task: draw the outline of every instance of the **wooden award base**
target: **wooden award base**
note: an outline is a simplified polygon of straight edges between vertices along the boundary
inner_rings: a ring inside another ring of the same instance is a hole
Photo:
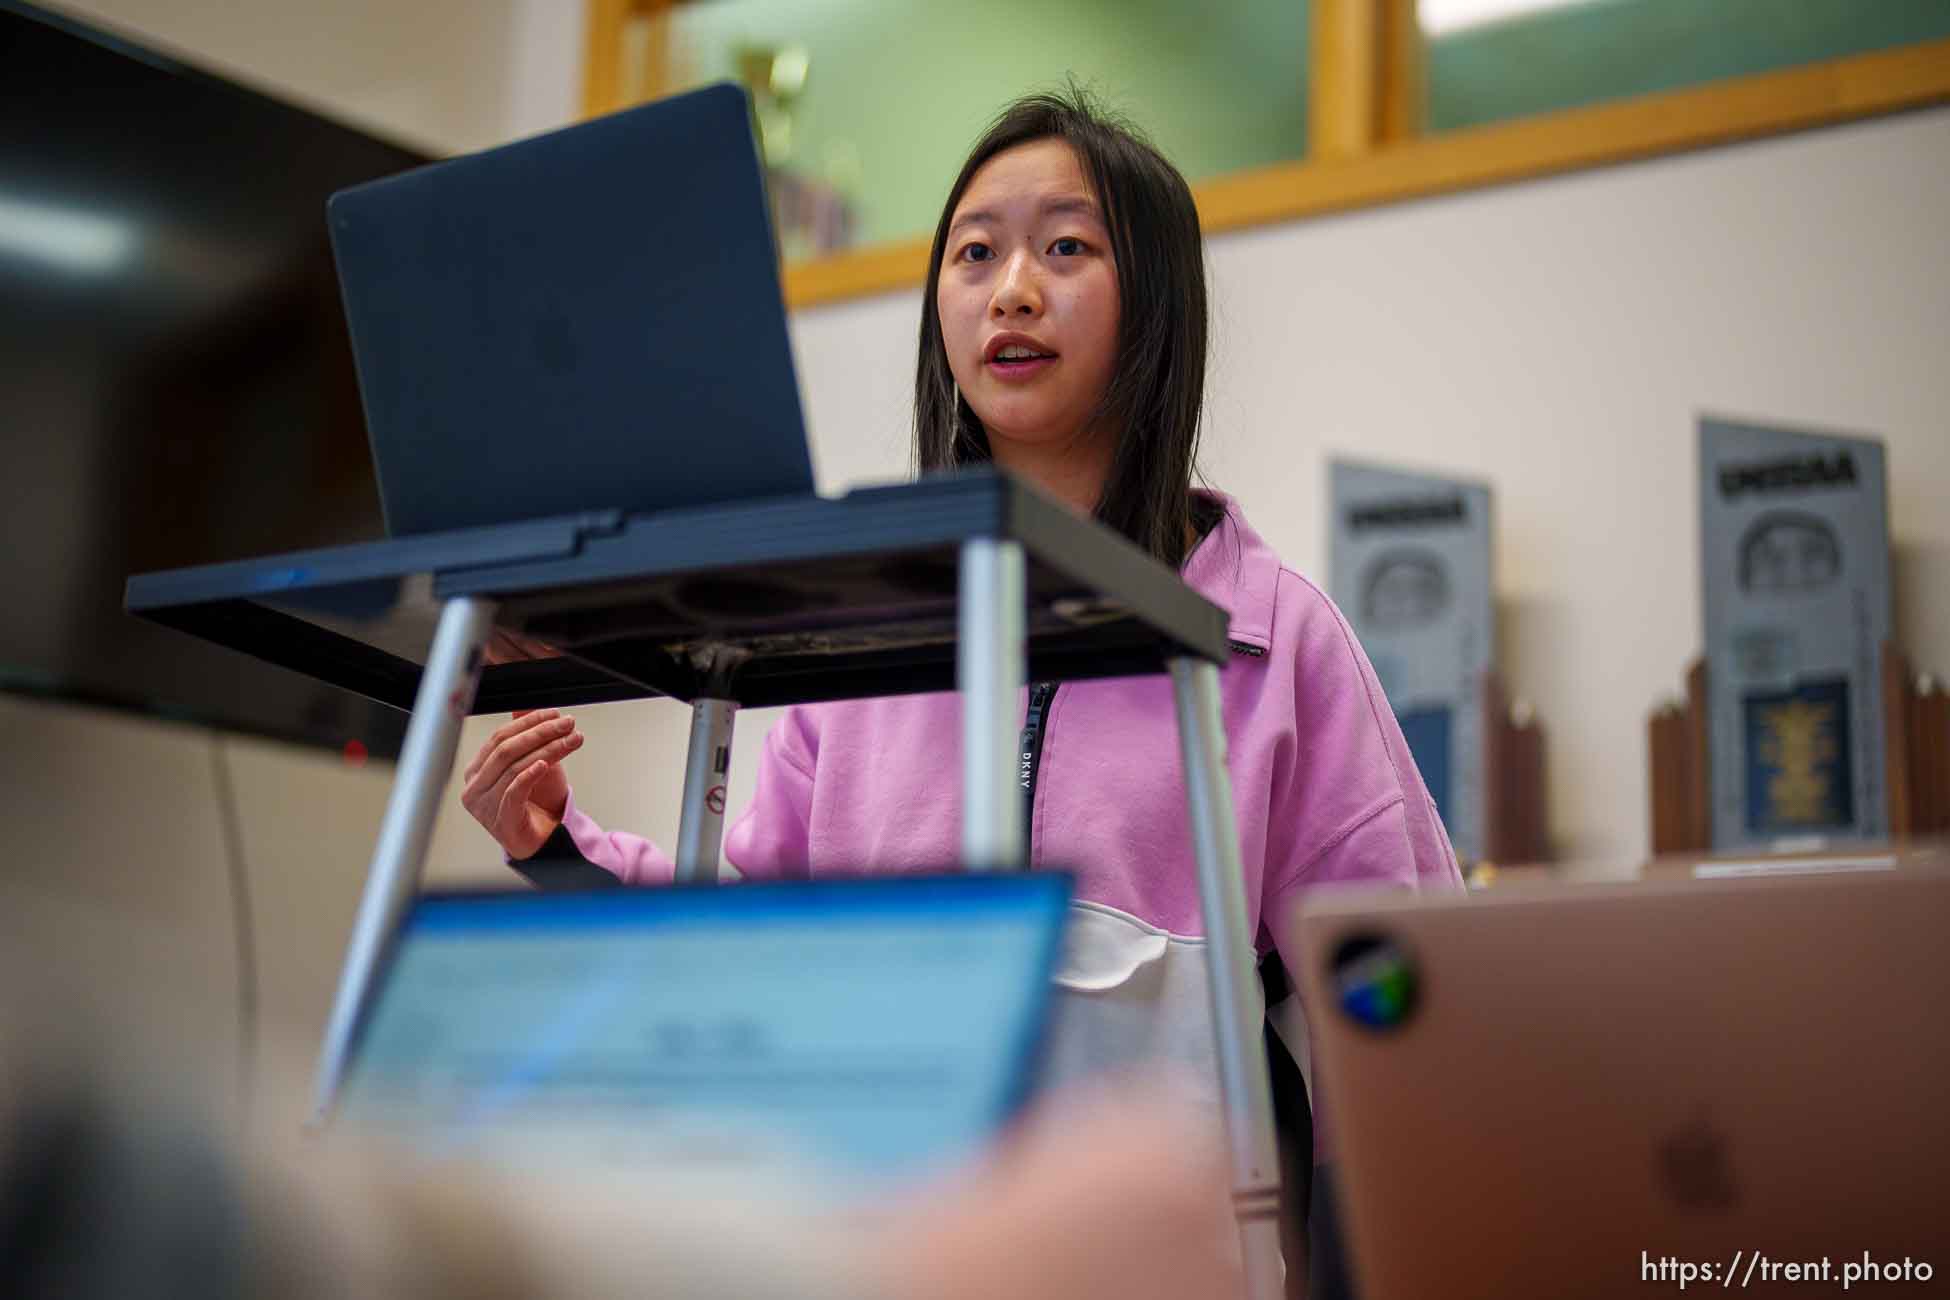
[[[1950,693],[1927,678],[1918,679],[1902,652],[1885,643],[1882,655],[1885,781],[1888,798],[1887,823],[1891,837],[1902,840],[1950,834]],[[1685,701],[1659,708],[1648,719],[1648,772],[1652,855],[1705,853],[1712,847],[1708,783],[1706,673],[1703,659],[1695,659],[1687,671]]]
[[[1484,797],[1485,819],[1482,859],[1499,865],[1543,863],[1550,858],[1545,777],[1545,736],[1540,723],[1525,704],[1514,708],[1498,675],[1488,673],[1484,693]]]

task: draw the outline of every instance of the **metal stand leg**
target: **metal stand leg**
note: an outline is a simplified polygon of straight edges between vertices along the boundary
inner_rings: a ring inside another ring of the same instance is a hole
[[[481,598],[463,597],[445,603],[418,689],[389,801],[383,818],[323,1044],[315,1081],[313,1123],[321,1123],[328,1117],[343,1076],[352,1037],[372,992],[372,982],[388,939],[416,892],[432,830],[453,764],[463,721],[471,709],[495,604]]]
[[[1016,700],[1025,678],[1025,563],[1020,543],[985,539],[963,542],[959,559],[957,681],[962,703],[963,747],[963,808],[962,863],[969,869],[1005,869],[1022,864],[1022,801],[1018,784]]]
[[[730,700],[699,698],[694,701],[675,866],[676,882],[716,883],[718,877],[733,727],[739,704]]]
[[[1241,1235],[1248,1296],[1253,1300],[1278,1300],[1285,1293],[1278,1220],[1280,1178],[1262,1026],[1264,1016],[1256,993],[1253,951],[1246,927],[1246,895],[1226,758],[1217,667],[1202,660],[1182,658],[1171,663],[1208,955],[1213,1018],[1232,1167],[1235,1210]]]

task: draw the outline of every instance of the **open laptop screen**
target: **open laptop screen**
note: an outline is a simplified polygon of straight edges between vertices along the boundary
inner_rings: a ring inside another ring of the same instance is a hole
[[[849,1177],[903,1176],[972,1152],[1023,1098],[1043,1021],[1071,883],[1063,874],[1010,874],[536,894],[431,895],[419,901],[402,928],[352,1062],[339,1114],[342,1124],[404,1138],[433,1153],[483,1153],[654,1168],[677,1164]]]

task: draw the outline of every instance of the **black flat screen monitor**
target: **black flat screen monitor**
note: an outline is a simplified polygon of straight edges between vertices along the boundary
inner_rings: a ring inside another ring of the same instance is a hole
[[[6,450],[4,617],[0,617],[0,686],[376,756],[396,754],[405,718],[394,710],[125,615],[120,607],[128,574],[378,538],[384,529],[328,239],[325,202],[335,190],[421,165],[428,158],[31,6],[0,0],[0,424]]]

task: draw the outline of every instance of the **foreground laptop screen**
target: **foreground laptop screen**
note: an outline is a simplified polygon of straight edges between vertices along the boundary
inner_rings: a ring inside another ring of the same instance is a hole
[[[677,1163],[867,1177],[910,1174],[971,1153],[1021,1100],[1044,1015],[1069,892],[1067,876],[1043,874],[864,880],[554,894],[432,896],[419,901],[402,930],[354,1057],[339,1115],[347,1126],[405,1138],[434,1153],[536,1156],[652,1169]]]

